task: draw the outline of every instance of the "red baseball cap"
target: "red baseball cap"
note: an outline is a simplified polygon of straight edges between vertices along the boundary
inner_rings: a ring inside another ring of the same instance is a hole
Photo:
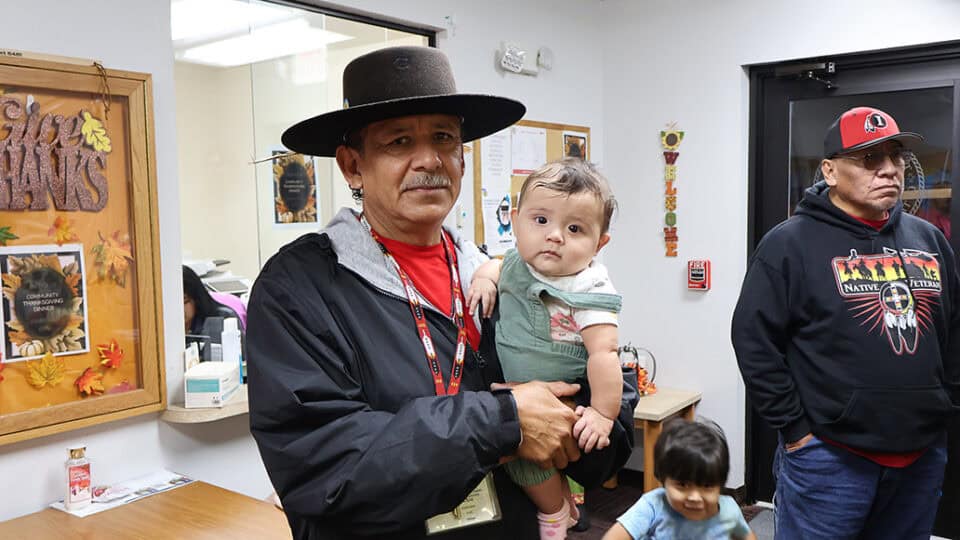
[[[882,143],[888,140],[924,140],[921,135],[911,132],[901,132],[895,120],[888,114],[878,109],[870,107],[856,107],[841,114],[828,129],[824,141],[824,157],[830,158],[836,155],[855,151]]]

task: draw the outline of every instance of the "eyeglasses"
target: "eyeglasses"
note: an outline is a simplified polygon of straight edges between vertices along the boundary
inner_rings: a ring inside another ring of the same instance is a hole
[[[863,168],[872,171],[880,170],[885,163],[886,158],[889,157],[895,166],[899,168],[905,167],[906,161],[913,158],[913,153],[902,148],[896,148],[888,151],[876,150],[869,152],[858,157],[854,156],[840,155],[834,156],[834,158],[845,159],[859,162]]]

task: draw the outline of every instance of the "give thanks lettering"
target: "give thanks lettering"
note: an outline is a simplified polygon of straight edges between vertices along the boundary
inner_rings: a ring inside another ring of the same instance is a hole
[[[72,116],[48,114],[40,116],[40,103],[29,100],[24,102],[12,96],[0,96],[0,210],[46,210],[51,201],[56,210],[98,212],[106,206],[108,199],[108,184],[103,172],[107,165],[107,153],[111,150],[110,141],[101,122],[83,110]]]

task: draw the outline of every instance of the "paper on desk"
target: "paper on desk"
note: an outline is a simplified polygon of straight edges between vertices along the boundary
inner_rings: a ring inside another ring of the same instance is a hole
[[[93,501],[87,506],[79,509],[67,510],[62,500],[50,504],[50,507],[66,512],[78,517],[84,517],[125,504],[190,483],[194,479],[166,470],[162,470],[157,472],[110,486],[95,486],[93,490],[94,496]]]

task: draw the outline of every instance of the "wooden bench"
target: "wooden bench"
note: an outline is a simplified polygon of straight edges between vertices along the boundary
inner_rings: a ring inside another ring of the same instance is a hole
[[[643,489],[645,493],[662,486],[654,475],[654,448],[657,440],[662,430],[663,423],[676,416],[681,416],[691,422],[694,418],[696,405],[701,401],[701,392],[666,388],[659,388],[655,394],[641,397],[634,411],[634,417],[635,427],[643,430],[643,442],[644,460],[643,464],[644,484]],[[603,484],[608,490],[617,487],[617,477],[615,476]]]

